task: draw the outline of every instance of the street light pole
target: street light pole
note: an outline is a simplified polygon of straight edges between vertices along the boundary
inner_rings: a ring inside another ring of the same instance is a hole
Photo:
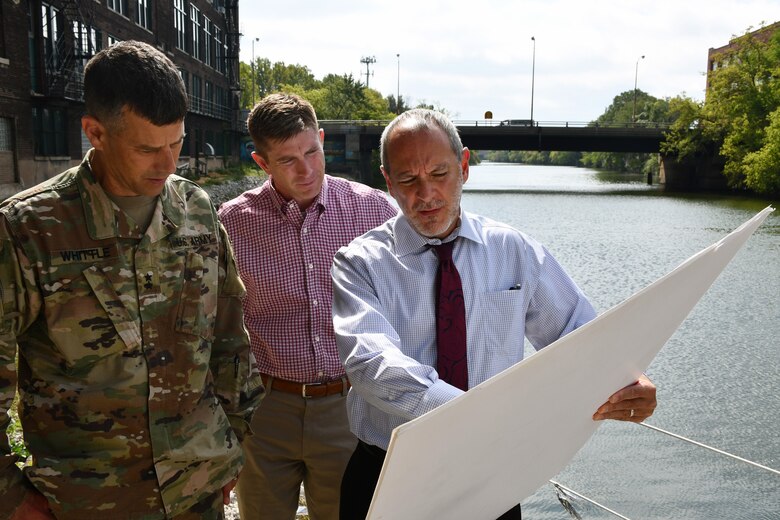
[[[401,111],[400,100],[400,53],[397,53],[397,90],[396,107],[396,111],[399,115]]]
[[[636,110],[637,88],[638,69],[638,65],[640,60],[645,58],[645,55],[643,55],[637,59],[636,63],[635,72],[635,80],[633,96],[632,122],[633,123],[635,122]]]
[[[531,106],[530,119],[532,126],[534,119],[533,113],[534,101],[534,93],[535,71],[535,49],[536,45],[534,36],[532,36],[531,39],[533,41],[532,74],[532,79],[531,102]]]
[[[252,40],[252,61],[251,65],[252,77],[252,108],[254,108],[255,102],[255,55],[254,46],[255,42],[259,41],[258,36]]]

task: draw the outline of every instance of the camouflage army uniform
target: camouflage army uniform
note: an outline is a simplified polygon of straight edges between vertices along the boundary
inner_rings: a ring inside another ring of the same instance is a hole
[[[89,170],[88,156],[81,165],[7,200],[0,208],[0,494],[7,509],[7,499],[31,484],[46,496],[57,518],[167,518],[180,514],[216,492],[237,475],[243,462],[239,439],[247,432],[250,415],[263,393],[243,324],[240,298],[244,292],[226,236],[206,193],[193,183],[172,175],[167,182],[145,235],[114,206]],[[21,473],[15,464],[4,435],[9,423],[7,411],[14,396],[18,373],[21,425],[34,462]],[[17,373],[14,361],[17,344],[19,353]]]

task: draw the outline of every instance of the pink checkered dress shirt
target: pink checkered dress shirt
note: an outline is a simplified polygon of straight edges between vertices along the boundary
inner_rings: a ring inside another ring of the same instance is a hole
[[[330,269],[336,251],[367,231],[383,223],[398,211],[384,192],[356,183],[326,175],[320,195],[303,214],[294,201],[287,201],[274,189],[270,180],[221,206],[219,216],[227,231],[233,246],[239,272],[247,290],[243,304],[244,319],[261,373],[277,378],[304,383],[331,381],[343,377],[345,373],[339,358],[334,335],[331,312],[332,292]]]

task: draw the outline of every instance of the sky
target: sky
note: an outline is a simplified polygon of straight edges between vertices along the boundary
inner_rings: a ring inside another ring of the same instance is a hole
[[[681,95],[703,101],[708,49],[726,45],[731,38],[780,20],[780,0],[447,0],[284,0],[240,0],[241,61],[249,63],[253,56],[307,66],[318,80],[328,74],[350,74],[386,96],[399,94],[413,106],[422,101],[446,109],[451,118],[460,121],[483,119],[489,110],[495,119],[531,119],[543,122],[585,122],[597,119],[620,93],[636,88],[661,99]],[[363,58],[374,58],[368,78]]]

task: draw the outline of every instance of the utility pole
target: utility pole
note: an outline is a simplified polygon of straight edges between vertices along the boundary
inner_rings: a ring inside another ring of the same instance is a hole
[[[376,63],[376,58],[373,56],[369,56],[367,57],[362,57],[360,62],[366,64],[366,88],[370,87],[369,86],[369,76],[374,74],[370,72],[369,67],[372,64]]]

